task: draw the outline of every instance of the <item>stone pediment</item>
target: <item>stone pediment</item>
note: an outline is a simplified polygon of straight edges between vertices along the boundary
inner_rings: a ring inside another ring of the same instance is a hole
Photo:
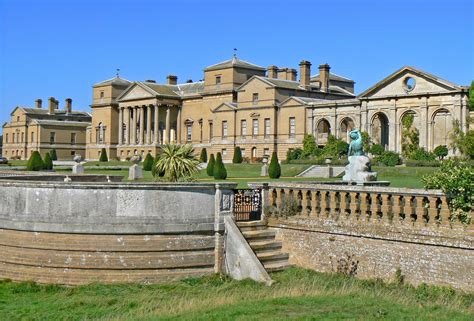
[[[233,111],[238,107],[235,104],[226,102],[224,103],[222,103],[213,110],[211,111],[214,112],[222,112],[229,111]]]
[[[461,87],[438,77],[412,67],[404,67],[384,79],[362,93],[358,96],[361,98],[400,96],[405,96],[428,93],[435,92],[447,92],[461,89]]]
[[[141,99],[154,98],[156,95],[149,90],[145,88],[144,88],[138,84],[134,84],[127,90],[116,99],[120,101],[132,100]]]

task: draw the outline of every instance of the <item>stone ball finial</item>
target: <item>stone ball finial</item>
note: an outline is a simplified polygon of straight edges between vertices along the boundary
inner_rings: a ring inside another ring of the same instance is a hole
[[[83,159],[81,155],[80,154],[76,154],[73,158],[73,161],[77,163],[80,163]]]
[[[141,156],[137,154],[137,155],[132,156],[130,160],[132,163],[137,164],[141,161]]]

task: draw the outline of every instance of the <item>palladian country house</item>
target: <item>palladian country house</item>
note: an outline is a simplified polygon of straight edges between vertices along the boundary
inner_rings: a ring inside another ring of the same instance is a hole
[[[234,57],[229,60],[204,68],[204,80],[179,82],[176,75],[168,75],[165,84],[154,80],[130,81],[118,76],[93,85],[92,113],[72,111],[71,100],[67,100],[65,110],[60,110],[56,99],[50,97],[48,108],[43,108],[39,99],[35,108],[17,107],[11,112],[12,119],[3,125],[3,155],[8,158],[27,159],[35,149],[43,155],[54,148],[60,159],[71,159],[72,154],[80,154],[91,160],[98,159],[104,147],[111,159],[125,160],[136,154],[157,153],[162,145],[167,143],[192,144],[198,154],[203,147],[210,153],[221,152],[224,160],[232,160],[234,147],[240,146],[243,158],[260,158],[276,151],[280,159],[284,159],[288,150],[301,147],[305,134],[313,134],[319,147],[325,145],[330,134],[347,141],[349,132],[355,127],[368,132],[373,142],[381,145],[387,150],[401,152],[402,118],[409,114],[414,116],[413,125],[419,130],[420,146],[430,151],[440,145],[449,145],[449,134],[456,119],[462,130],[467,132],[468,126],[466,120],[469,115],[467,86],[460,86],[413,67],[404,66],[357,96],[353,93],[355,81],[332,72],[328,64],[318,65],[316,72],[309,61],[304,60],[299,63],[299,70],[289,67],[270,66],[265,68]]]

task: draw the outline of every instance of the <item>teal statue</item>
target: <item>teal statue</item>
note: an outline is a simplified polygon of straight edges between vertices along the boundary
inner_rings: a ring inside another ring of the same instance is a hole
[[[351,139],[348,150],[348,156],[361,156],[365,155],[363,149],[363,144],[361,132],[357,129],[353,129],[355,130],[350,131],[349,136]]]

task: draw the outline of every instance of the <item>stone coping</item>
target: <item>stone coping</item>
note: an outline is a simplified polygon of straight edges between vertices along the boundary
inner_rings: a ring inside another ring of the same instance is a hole
[[[296,189],[307,190],[322,190],[335,191],[358,192],[381,193],[405,195],[424,196],[443,196],[445,195],[442,190],[428,190],[424,189],[402,188],[378,186],[345,185],[338,185],[325,182],[280,182],[282,183],[274,182],[266,183],[250,182],[247,184],[252,188],[264,188],[262,189],[271,188],[269,189],[276,188]]]

